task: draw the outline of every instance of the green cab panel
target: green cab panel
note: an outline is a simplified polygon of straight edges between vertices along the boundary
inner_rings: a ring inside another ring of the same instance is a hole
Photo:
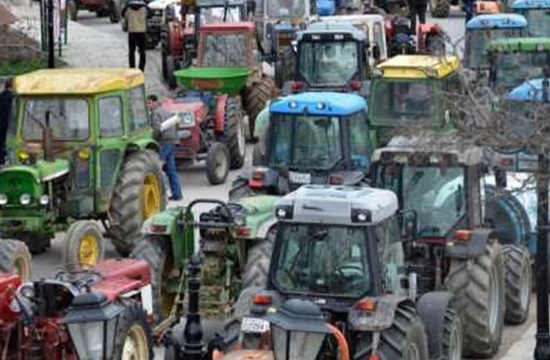
[[[276,221],[274,212],[275,204],[280,198],[279,196],[267,195],[246,197],[238,200],[235,203],[239,204],[246,209],[246,227],[250,229],[250,239],[264,238],[271,225]]]

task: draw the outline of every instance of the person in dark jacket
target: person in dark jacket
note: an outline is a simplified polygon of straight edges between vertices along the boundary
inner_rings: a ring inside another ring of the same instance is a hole
[[[427,4],[428,6],[427,0],[407,0],[409,8],[412,34],[417,34],[417,17],[420,24],[426,24],[426,20]]]
[[[9,124],[12,116],[13,103],[14,99],[14,94],[12,88],[13,83],[11,77],[5,81],[4,90],[0,94],[0,165],[4,164],[6,157],[6,141]]]
[[[135,53],[137,48],[139,52],[139,70],[144,71],[146,60],[146,22],[147,12],[146,3],[142,0],[130,0],[124,8],[121,13],[128,35],[129,57],[129,67],[135,68]]]
[[[171,192],[171,196],[169,200],[177,201],[183,199],[179,177],[176,165],[175,152],[175,147],[179,140],[175,124],[163,131],[161,129],[161,124],[166,120],[172,116],[172,114],[162,107],[156,95],[149,95],[147,98],[147,105],[151,113],[152,122],[153,128],[158,135],[159,133],[159,140],[161,147],[160,155],[161,159],[164,163],[164,169],[168,178]]]

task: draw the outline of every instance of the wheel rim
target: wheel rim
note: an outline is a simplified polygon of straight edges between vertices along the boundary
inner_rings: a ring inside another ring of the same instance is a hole
[[[497,329],[499,320],[500,304],[500,299],[498,279],[495,268],[493,268],[490,274],[490,282],[488,298],[489,312],[489,326],[491,333],[495,333]]]
[[[404,354],[403,358],[407,360],[421,360],[420,356],[420,352],[416,344],[412,343],[408,345],[404,353]]]
[[[453,326],[450,336],[449,342],[449,346],[450,356],[447,358],[450,360],[461,360],[462,358],[462,335],[460,331],[458,326]]]
[[[244,156],[245,150],[245,140],[246,142],[245,135],[245,131],[243,130],[244,124],[245,123],[241,121],[239,125],[238,127],[237,125],[237,143],[240,156]]]
[[[148,344],[147,337],[143,328],[139,325],[133,325],[130,329],[123,345],[122,360],[141,360],[148,359]]]
[[[520,298],[521,306],[522,310],[526,311],[528,307],[530,293],[531,291],[531,275],[529,266],[524,266],[522,273],[521,280],[522,287],[521,290]]]
[[[24,281],[28,281],[30,277],[30,272],[29,265],[25,260],[24,258],[20,257],[14,261],[13,272],[14,274],[19,275],[22,279]]]
[[[146,174],[144,181],[144,186],[143,197],[142,201],[143,205],[142,207],[144,220],[149,218],[160,210],[161,196],[161,191],[159,183],[156,176],[153,174]]]
[[[88,234],[82,240],[79,247],[79,255],[78,253],[79,262],[90,265],[94,265],[97,263],[99,256],[99,247],[97,238],[94,235]]]
[[[227,171],[228,166],[227,159],[225,155],[221,150],[216,156],[215,159],[214,168],[215,166],[215,172],[218,178],[220,179],[224,176]]]

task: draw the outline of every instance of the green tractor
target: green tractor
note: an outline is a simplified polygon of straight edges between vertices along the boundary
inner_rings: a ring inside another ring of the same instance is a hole
[[[143,72],[131,69],[49,69],[29,73],[15,78],[14,86],[17,96],[14,120],[8,135],[9,165],[0,168],[0,231],[2,238],[13,238],[23,240],[33,254],[44,252],[57,232],[67,232],[63,261],[94,264],[102,258],[104,250],[103,232],[96,221],[100,221],[118,252],[125,256],[132,250],[143,221],[165,208],[164,181],[156,142],[154,141],[146,107]]]

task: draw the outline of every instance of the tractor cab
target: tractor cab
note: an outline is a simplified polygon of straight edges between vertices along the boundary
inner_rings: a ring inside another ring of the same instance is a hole
[[[366,80],[368,75],[368,66],[366,40],[366,35],[349,24],[321,23],[311,24],[308,29],[297,34],[297,62],[295,72],[294,81],[285,83],[282,92],[284,94],[308,91],[325,91],[358,92],[365,96],[368,89],[368,84]]]
[[[248,187],[254,191],[260,190],[269,194],[284,194],[304,184],[325,184],[329,183],[340,184],[357,184],[364,180],[370,161],[370,155],[374,148],[368,133],[366,103],[364,99],[356,95],[337,93],[303,93],[272,101],[269,110],[269,124],[265,127],[254,152],[253,165],[256,166],[248,180]]]
[[[378,146],[385,144],[392,137],[392,132],[409,130],[415,127],[426,127],[444,129],[452,127],[451,119],[454,114],[453,107],[450,103],[454,93],[459,92],[461,88],[457,71],[460,66],[460,61],[457,57],[451,56],[444,58],[420,55],[399,55],[377,66],[373,72],[369,94],[369,118],[371,129],[375,134],[371,137],[377,140]]]
[[[508,38],[518,38],[526,35],[527,20],[522,16],[514,14],[490,14],[488,15],[480,15],[473,18],[466,24],[466,36],[463,63],[464,67],[478,72],[489,69],[490,66],[487,51],[488,46],[491,41]]]
[[[513,12],[523,15],[527,20],[528,24],[527,29],[529,36],[534,37],[550,37],[550,0],[515,0],[511,6]]]
[[[504,95],[527,80],[540,77],[544,75],[544,71],[550,66],[550,37],[540,38],[511,38],[498,40],[490,43],[488,48],[490,65],[489,82],[489,86],[499,97]]]

